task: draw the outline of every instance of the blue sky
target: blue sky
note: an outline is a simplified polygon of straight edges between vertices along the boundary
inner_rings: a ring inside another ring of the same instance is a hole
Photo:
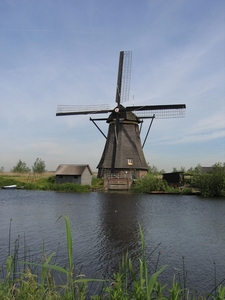
[[[132,68],[130,90],[130,100],[125,105],[142,105],[186,103],[187,107],[185,118],[173,119],[158,119],[154,120],[144,151],[147,163],[169,172],[175,167],[191,168],[197,165],[210,166],[217,162],[225,162],[225,0],[153,0],[125,1],[113,0],[0,0],[0,142],[1,146],[0,165],[8,172],[21,158],[30,168],[38,157],[44,160],[48,170],[55,170],[60,163],[82,163],[89,164],[94,172],[100,159],[105,142],[104,138],[89,120],[89,116],[55,117],[57,105],[70,104],[109,104],[111,109],[115,107],[115,97],[119,52],[123,50],[132,50]],[[145,121],[142,138],[144,139],[149,123]],[[107,126],[102,121],[99,125],[106,134]]]

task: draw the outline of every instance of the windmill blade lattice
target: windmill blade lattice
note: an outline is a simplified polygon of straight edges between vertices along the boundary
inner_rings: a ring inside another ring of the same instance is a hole
[[[185,112],[186,106],[185,104],[173,104],[171,105],[154,105],[126,107],[127,112],[128,111],[133,111],[137,117],[144,119],[145,118],[151,118],[154,114],[154,118],[162,119],[173,118],[180,118],[185,116]]]
[[[108,113],[112,111],[113,110],[109,110],[109,105],[107,104],[100,104],[98,105],[58,105],[57,109],[56,116],[71,115],[78,115],[97,114]]]
[[[121,51],[120,54],[118,72],[117,84],[116,97],[116,102],[118,103],[118,107],[121,103],[128,101],[129,100],[130,82],[131,76],[132,56],[132,52],[130,51]]]

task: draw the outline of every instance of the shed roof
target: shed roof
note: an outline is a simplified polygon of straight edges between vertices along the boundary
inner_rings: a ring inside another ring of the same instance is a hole
[[[213,167],[201,167],[200,172],[201,174],[205,174],[211,172],[213,169]]]
[[[91,175],[93,174],[91,170],[89,165],[85,164],[77,165],[79,164],[60,164],[56,170],[55,174],[58,175],[82,175],[82,174],[87,167]]]
[[[176,172],[164,173],[161,175],[172,175],[177,174],[181,175],[185,173],[182,171],[178,171]]]

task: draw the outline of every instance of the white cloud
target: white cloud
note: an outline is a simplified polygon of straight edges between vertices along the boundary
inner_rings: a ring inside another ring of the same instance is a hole
[[[221,111],[217,113],[215,113],[212,115],[209,114],[209,116],[207,118],[199,120],[193,125],[195,126],[191,126],[188,131],[189,134],[196,134],[200,133],[209,132],[220,130],[225,130],[225,112]]]

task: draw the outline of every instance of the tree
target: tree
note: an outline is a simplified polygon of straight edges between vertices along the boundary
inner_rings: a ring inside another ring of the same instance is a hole
[[[191,173],[194,173],[194,170],[192,166],[191,169],[190,167],[187,171],[187,173],[193,174]]]
[[[15,165],[11,171],[14,172],[22,173],[26,173],[30,172],[30,168],[28,167],[27,167],[26,163],[21,161],[21,158],[16,165],[16,167]]]
[[[201,173],[201,170],[202,168],[200,164],[199,164],[195,167],[194,172],[194,173],[199,174]]]
[[[149,173],[157,175],[158,174],[158,170],[156,166],[154,164],[153,166],[149,166],[149,172],[148,170]]]
[[[202,167],[201,166],[199,163],[195,168],[192,167],[187,170],[187,172],[194,175],[195,174],[200,174],[201,172]]]
[[[37,158],[32,167],[32,171],[35,173],[42,173],[46,171],[45,169],[46,165],[45,167],[45,162],[39,158]]]
[[[194,176],[192,182],[193,186],[199,188],[203,196],[210,196],[208,197],[215,196],[220,196],[224,195],[225,191],[225,164],[219,163],[217,163],[212,166],[212,170],[210,172],[203,174],[194,174]]]
[[[181,166],[180,171],[181,172],[185,173],[186,172],[185,167]]]

